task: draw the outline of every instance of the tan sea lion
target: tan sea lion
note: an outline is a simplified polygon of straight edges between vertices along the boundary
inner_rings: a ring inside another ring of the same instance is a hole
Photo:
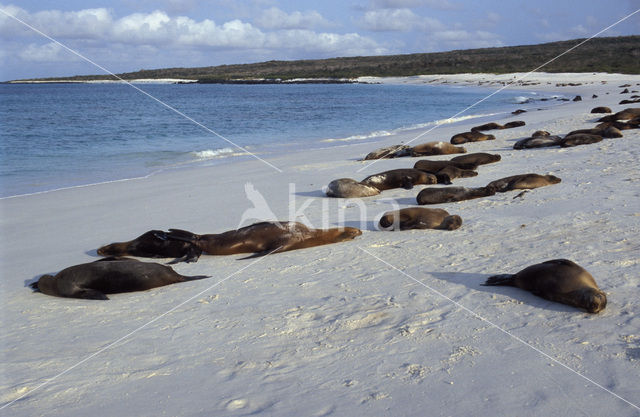
[[[554,146],[558,146],[562,139],[558,136],[552,135],[554,136],[541,136],[522,139],[516,142],[513,147],[515,149],[525,149],[547,147]]]
[[[465,132],[452,136],[450,143],[455,144],[461,144],[469,142],[474,142],[490,140],[495,140],[495,136],[491,135],[484,134],[480,132]]]
[[[463,147],[458,147],[446,142],[440,142],[430,142],[422,144],[417,145],[411,149],[411,156],[414,157],[421,156],[442,155],[462,153],[467,153],[466,149]]]
[[[231,230],[223,233],[198,235],[184,230],[172,229],[166,235],[168,239],[175,239],[189,242],[193,244],[205,253],[211,255],[227,255],[243,253],[253,253],[255,254],[244,259],[267,255],[267,254],[305,248],[351,240],[363,233],[359,229],[351,227],[344,227],[328,229],[312,229],[299,222],[260,222],[235,230]]]
[[[603,140],[602,136],[598,135],[586,134],[574,134],[572,135],[568,135],[560,141],[559,145],[562,147],[571,147],[575,146],[591,144],[599,142]]]
[[[490,122],[479,126],[472,127],[471,130],[472,132],[479,131],[483,131],[501,129],[503,128],[503,126],[499,124],[494,122]]]
[[[384,230],[432,229],[449,230],[454,230],[458,228],[462,225],[462,219],[457,215],[450,215],[445,209],[434,209],[419,207],[412,207],[384,213],[379,222],[379,227]]]
[[[594,114],[601,113],[612,113],[612,111],[609,107],[603,106],[599,106],[601,107],[596,107],[591,110],[590,113]]]
[[[371,152],[365,156],[364,160],[386,159],[400,157],[409,155],[410,149],[409,145],[395,145],[387,147],[381,148]]]
[[[207,278],[209,276],[184,276],[177,273],[170,267],[161,264],[141,262],[134,259],[111,257],[88,263],[72,266],[62,270],[54,276],[50,275],[42,275],[38,281],[29,285],[34,289],[48,295],[74,298],[104,300],[108,300],[106,294],[141,291],[176,283]]]
[[[491,286],[514,286],[530,292],[543,298],[584,309],[590,313],[598,313],[606,307],[607,301],[606,295],[597,285],[593,276],[580,266],[570,260],[562,259],[557,259],[530,266],[514,274],[505,274],[489,277],[484,285]]]
[[[532,189],[550,185],[560,183],[561,179],[552,175],[543,175],[532,173],[524,174],[507,177],[490,182],[485,188],[489,188],[495,190],[495,192],[505,192],[517,189]]]
[[[493,154],[485,153],[479,152],[481,153],[473,153],[454,157],[449,161],[460,163],[467,163],[477,165],[477,166],[497,162],[501,160],[501,154]]]
[[[197,261],[201,253],[201,251],[187,242],[163,239],[158,236],[164,232],[157,230],[152,230],[130,241],[124,242],[118,242],[103,246],[98,249],[97,253],[102,256],[133,256],[157,258],[167,258],[172,257],[177,259],[169,263],[186,262],[193,262]]]
[[[455,202],[490,196],[495,194],[495,189],[487,187],[472,188],[462,187],[430,187],[422,190],[416,198],[419,205],[438,204],[442,203]]]
[[[331,181],[326,188],[326,195],[330,197],[343,198],[353,198],[373,196],[379,194],[380,190],[372,186],[363,184],[351,178],[342,178]]]
[[[420,184],[437,184],[437,179],[435,175],[420,170],[407,168],[409,169],[399,169],[391,170],[372,175],[361,181],[361,184],[374,187],[381,191],[397,188],[411,189],[414,186]]]

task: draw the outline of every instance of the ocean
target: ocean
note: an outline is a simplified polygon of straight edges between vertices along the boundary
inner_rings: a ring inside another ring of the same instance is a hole
[[[28,194],[64,188],[144,176],[163,170],[198,164],[232,163],[247,157],[240,149],[125,84],[1,84],[0,92],[0,197]],[[480,88],[422,85],[358,84],[226,85],[222,84],[146,84],[137,86],[232,142],[264,157],[273,152],[334,146],[376,139],[400,130],[426,126],[450,117],[488,95],[492,90]],[[515,103],[521,103],[536,94],[505,90],[462,114],[459,118],[491,115],[513,110]]]

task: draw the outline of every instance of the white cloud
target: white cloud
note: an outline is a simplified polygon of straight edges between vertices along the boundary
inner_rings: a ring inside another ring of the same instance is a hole
[[[478,48],[504,46],[498,35],[487,31],[447,30],[432,33],[429,37],[429,40],[432,46],[437,45],[437,49],[462,48]]]
[[[267,29],[309,29],[315,27],[322,27],[331,26],[331,23],[327,20],[317,11],[304,11],[306,12],[295,11],[289,14],[275,7],[273,7],[263,11],[262,15],[255,20],[256,24],[261,27]]]
[[[362,28],[372,31],[393,31],[406,32],[415,30],[428,31],[440,30],[444,29],[444,25],[435,19],[420,16],[408,9],[383,9],[367,11],[359,23]]]
[[[458,5],[448,0],[371,0],[371,5],[373,9],[384,8],[412,8],[424,6],[435,9],[450,10],[459,9]]]

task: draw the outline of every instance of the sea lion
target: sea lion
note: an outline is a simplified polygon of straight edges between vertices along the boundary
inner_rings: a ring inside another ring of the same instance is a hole
[[[479,152],[481,153],[473,153],[454,157],[449,161],[460,163],[467,163],[477,165],[477,166],[492,163],[497,162],[501,160],[501,154],[493,154],[485,153]]]
[[[484,134],[480,132],[465,132],[452,136],[450,143],[455,144],[461,144],[469,142],[474,142],[490,140],[495,140],[495,136],[491,135]]]
[[[411,156],[414,157],[420,156],[443,155],[454,154],[467,152],[464,147],[458,147],[446,142],[440,142],[430,142],[418,145],[417,145],[411,149]]]
[[[353,198],[373,196],[379,194],[380,190],[372,186],[363,184],[351,178],[342,178],[331,181],[327,186],[325,192],[328,197],[347,198]]]
[[[448,166],[453,166],[462,169],[475,170],[477,167],[477,165],[473,163],[453,161],[440,161],[426,160],[418,160],[414,165],[414,169],[416,169],[430,173],[435,174],[442,169]]]
[[[543,298],[584,309],[590,313],[598,313],[606,307],[607,301],[606,295],[597,285],[592,275],[583,268],[570,260],[562,259],[557,259],[530,266],[514,274],[503,274],[489,277],[484,285],[489,286],[514,286],[530,292]]]
[[[575,146],[591,144],[599,142],[603,140],[602,136],[589,134],[574,134],[572,135],[568,135],[563,139],[559,143],[561,147],[571,147]]]
[[[255,254],[244,259],[262,256],[273,253],[305,248],[351,240],[362,234],[361,230],[353,227],[344,227],[328,229],[312,229],[299,222],[260,222],[235,230],[231,230],[223,233],[198,235],[184,230],[172,229],[166,234],[166,238],[190,242],[208,255],[227,255],[243,253],[253,253]]]
[[[494,130],[503,128],[503,126],[499,124],[494,122],[490,122],[479,126],[472,127],[471,130],[472,132],[481,131]]]
[[[462,225],[462,220],[460,216],[456,215],[450,215],[445,209],[434,209],[419,207],[412,207],[384,213],[379,222],[379,227],[384,230],[432,229],[449,230],[454,230],[458,228]]]
[[[118,242],[103,246],[97,249],[97,253],[102,256],[133,256],[157,258],[167,258],[172,257],[177,259],[169,263],[186,262],[196,262],[201,254],[201,251],[187,242],[162,239],[157,236],[163,232],[159,230],[153,230],[147,232],[136,238],[130,241],[124,242]]]
[[[568,133],[565,137],[578,134],[585,134],[601,136],[604,138],[619,138],[623,136],[620,130],[611,125],[608,125],[601,128],[581,129],[572,131]]]
[[[509,122],[504,125],[503,124],[503,129],[507,129],[524,126],[527,124],[523,121],[511,121],[513,122]]]
[[[479,174],[475,171],[471,170],[464,170],[451,165],[445,167],[438,171],[436,175],[440,178],[443,178],[445,181],[442,182],[438,181],[440,183],[446,183],[450,184],[452,179],[461,178],[465,178],[477,176]]]
[[[361,181],[361,184],[368,186],[374,187],[381,191],[397,188],[411,189],[414,185],[423,184],[435,184],[438,182],[435,175],[420,170],[407,168],[409,169],[398,169],[387,171],[372,175]]]
[[[578,95],[574,97],[572,101],[576,102],[578,101],[582,101],[582,99],[580,95]]]
[[[55,275],[42,275],[38,281],[29,285],[34,289],[51,296],[101,300],[108,300],[106,294],[141,291],[176,283],[207,278],[209,276],[183,276],[174,271],[171,267],[155,263],[149,263],[127,258],[111,257],[88,263],[72,266],[62,270]]]
[[[489,188],[495,190],[495,192],[505,192],[517,189],[532,189],[550,185],[560,183],[561,179],[552,175],[543,175],[532,173],[523,174],[507,177],[490,182],[485,188]]]
[[[596,107],[591,110],[590,113],[594,114],[601,113],[612,113],[612,111],[609,107],[603,106],[598,106],[600,107]]]
[[[617,104],[621,105],[628,104],[632,104],[639,103],[640,101],[640,99],[624,99],[626,100],[622,100]]]
[[[381,148],[371,152],[365,156],[364,160],[386,159],[400,157],[404,156],[408,156],[410,151],[410,147],[406,145],[395,145],[387,147]]]
[[[434,188],[430,187],[422,190],[416,198],[419,205],[436,204],[461,201],[490,196],[495,194],[495,189],[487,187],[472,188],[462,187],[440,187]]]
[[[611,115],[605,116],[599,119],[598,118],[598,122],[613,122],[621,120],[628,120],[633,119],[640,116],[640,108],[628,108]]]
[[[524,149],[546,147],[555,146],[559,145],[562,139],[558,136],[541,136],[522,139],[516,142],[513,147],[515,149]]]
[[[533,138],[549,136],[551,135],[550,132],[541,130],[539,130],[535,132],[530,136]]]
[[[525,112],[527,111],[522,109],[518,109],[514,111],[513,110],[512,114],[517,115]]]

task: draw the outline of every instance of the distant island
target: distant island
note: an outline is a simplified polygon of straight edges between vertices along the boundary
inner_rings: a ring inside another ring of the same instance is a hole
[[[189,68],[174,68],[147,70],[118,74],[123,80],[175,80],[179,82],[256,84],[261,83],[335,83],[351,82],[358,77],[372,76],[376,77],[471,73],[492,73],[499,74],[529,71],[563,53],[585,39],[529,45],[461,50],[435,53],[423,53],[382,56],[350,57],[310,60],[280,61],[270,61],[258,63]],[[543,67],[543,72],[601,72],[631,74],[640,74],[640,36],[595,38]],[[116,77],[109,75],[79,75],[70,77],[46,78],[10,81],[11,83],[32,82],[62,82],[117,81]]]

